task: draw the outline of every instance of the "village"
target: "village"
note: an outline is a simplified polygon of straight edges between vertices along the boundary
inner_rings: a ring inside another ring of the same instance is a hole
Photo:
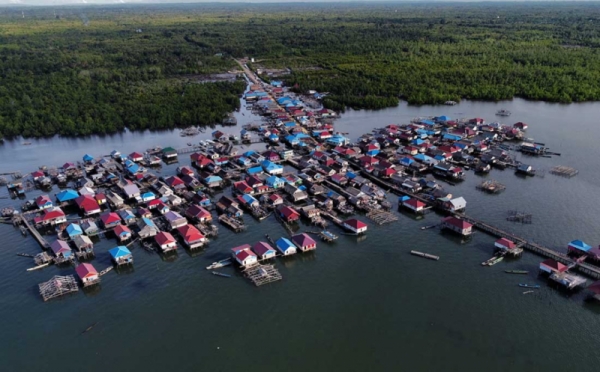
[[[240,232],[246,229],[244,214],[261,221],[273,216],[275,223],[280,223],[289,234],[229,248],[230,255],[206,267],[216,276],[230,277],[216,269],[233,264],[252,283],[258,286],[283,279],[276,266],[276,259],[291,259],[298,254],[314,254],[319,239],[325,244],[335,244],[340,235],[366,235],[370,224],[380,225],[398,221],[395,208],[411,214],[439,213],[441,217],[438,224],[420,228],[424,230],[443,230],[467,239],[476,228],[499,238],[491,249],[493,256],[482,266],[493,266],[507,256],[518,257],[526,249],[546,257],[539,268],[550,280],[570,289],[583,286],[587,280],[573,270],[600,280],[600,251],[579,240],[572,241],[564,254],[533,243],[466,215],[466,197],[453,195],[447,188],[465,179],[469,172],[488,173],[494,168],[513,169],[518,177],[536,176],[536,170],[510,156],[515,150],[526,156],[548,157],[561,155],[524,136],[528,125],[522,122],[506,125],[477,118],[454,120],[447,116],[416,118],[407,124],[392,124],[363,135],[354,141],[334,129],[336,113],[316,104],[324,95],[311,91],[303,95],[294,94],[277,81],[266,84],[247,71],[251,83],[244,97],[247,109],[262,117],[262,121],[247,125],[239,133],[226,133],[223,129],[212,132],[211,139],[179,149],[167,147],[123,154],[117,150],[105,155],[84,154],[80,161],[66,163],[56,168],[43,167],[24,176],[17,172],[11,173],[12,179],[4,182],[12,197],[24,199],[31,189],[51,190],[56,184],[61,190],[53,195],[45,194],[25,203],[21,210],[8,208],[2,211],[2,222],[9,223],[32,235],[44,250],[39,254],[22,253],[34,260],[33,271],[52,265],[74,266],[75,275],[56,276],[38,286],[44,301],[97,284],[113,267],[94,267],[94,239],[103,238],[114,241],[114,247],[107,252],[116,268],[134,265],[135,248],[166,255],[176,255],[179,249],[202,250],[219,234]],[[477,189],[491,193],[501,192],[505,187],[496,181],[486,180]],[[552,169],[550,173],[565,177],[575,176],[578,170],[561,166]],[[177,164],[176,174],[164,175],[159,171],[162,164]],[[598,281],[587,288],[600,300],[600,285]],[[412,250],[413,255],[436,260],[440,257]],[[298,229],[301,218],[314,229],[303,231]],[[248,144],[264,144],[265,150],[251,149]],[[523,274],[516,269],[506,273]],[[536,288],[523,282],[521,287]]]

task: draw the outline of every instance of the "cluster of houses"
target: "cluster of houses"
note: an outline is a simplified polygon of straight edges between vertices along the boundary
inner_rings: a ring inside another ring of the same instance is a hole
[[[304,232],[293,236],[289,239],[283,237],[274,242],[275,247],[268,243],[263,241],[259,241],[252,246],[245,244],[231,249],[231,253],[232,257],[241,267],[246,268],[257,265],[261,261],[271,259],[278,255],[285,256],[293,255],[299,250],[305,252],[315,250],[317,245],[314,239]]]

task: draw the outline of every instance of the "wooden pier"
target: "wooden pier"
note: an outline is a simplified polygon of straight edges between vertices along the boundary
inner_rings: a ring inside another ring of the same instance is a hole
[[[600,278],[600,267],[596,267],[585,263],[579,263],[574,261],[566,255],[562,253],[560,253],[536,243],[528,241],[523,238],[468,216],[460,214],[457,214],[457,216],[470,223],[476,228],[491,235],[501,238],[506,238],[514,242],[518,245],[527,250],[538,254],[544,257],[553,259],[594,278]]]
[[[48,249],[50,248],[50,244],[48,242],[39,232],[33,225],[31,225],[27,218],[21,218],[21,220],[26,227],[42,247],[44,249]]]
[[[219,221],[230,228],[236,232],[240,232],[246,229],[246,227],[242,222],[235,218],[222,214],[224,215],[219,216]]]

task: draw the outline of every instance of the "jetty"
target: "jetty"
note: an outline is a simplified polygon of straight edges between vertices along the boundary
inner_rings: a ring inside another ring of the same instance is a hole
[[[576,262],[566,255],[520,237],[474,218],[460,214],[456,214],[464,220],[470,223],[476,228],[493,236],[501,238],[506,238],[516,243],[524,249],[535,253],[547,258],[551,258],[557,261],[577,270],[582,273],[594,278],[600,278],[600,267],[593,266],[582,262]]]
[[[219,221],[236,232],[240,232],[246,229],[246,226],[242,223],[244,222],[237,219],[229,216],[225,214],[219,216]]]
[[[48,249],[50,248],[50,244],[48,242],[39,232],[28,220],[27,218],[23,217],[24,218],[20,218],[20,220],[34,237],[43,249]]]

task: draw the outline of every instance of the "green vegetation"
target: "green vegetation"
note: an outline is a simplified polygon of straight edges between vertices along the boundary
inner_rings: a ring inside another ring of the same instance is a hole
[[[0,136],[80,135],[116,132],[125,129],[159,129],[219,122],[230,111],[240,105],[237,96],[243,91],[244,82],[201,83],[207,76],[237,68],[231,57],[253,56],[259,61],[253,67],[279,68],[288,67],[293,71],[282,79],[301,90],[314,89],[330,93],[324,104],[342,111],[347,105],[356,108],[379,108],[393,106],[402,98],[415,105],[464,99],[499,100],[517,96],[529,99],[563,102],[600,100],[600,5],[596,3],[382,4],[282,4],[227,5],[203,4],[156,6],[67,7],[60,9],[48,8],[25,9],[25,19],[19,9],[5,9],[0,17]]]

